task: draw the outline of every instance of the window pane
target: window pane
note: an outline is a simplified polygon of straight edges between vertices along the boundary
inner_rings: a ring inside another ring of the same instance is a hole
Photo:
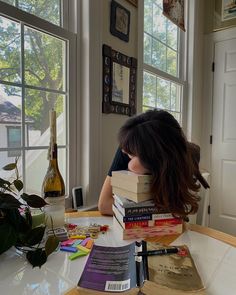
[[[27,85],[31,85],[57,90],[65,90],[65,84],[63,75],[65,72],[64,66],[65,67],[64,57],[65,49],[65,42],[48,34],[43,33],[30,28],[26,28],[25,31],[25,80]]]
[[[144,80],[143,87],[143,105],[148,106],[155,107],[156,105],[156,79],[155,75],[150,74],[146,72],[144,72],[143,82]]]
[[[166,43],[166,16],[165,18],[162,14],[162,8],[161,10],[158,6],[154,5],[153,10],[153,37],[154,37],[163,42]]]
[[[177,53],[173,50],[169,48],[167,48],[167,73],[168,73],[174,76],[177,76]]]
[[[166,110],[170,109],[170,82],[166,80],[161,78],[157,78],[157,107],[162,109],[166,109]]]
[[[178,35],[177,35],[178,33],[177,26],[168,20],[167,21],[167,45],[172,48],[176,50],[178,49]]]
[[[15,161],[15,157],[8,157],[8,151],[2,151],[4,152],[0,152],[0,178],[2,178],[8,180],[13,178],[11,177],[15,177],[15,172],[14,170],[10,171],[6,171],[1,168],[10,163],[14,163]],[[20,177],[22,177],[22,169],[21,158],[22,160],[21,156],[18,160],[18,169]]]
[[[150,0],[146,0],[144,3],[144,32],[148,33],[152,35],[153,28],[152,19],[153,16],[151,15],[153,14],[152,7],[153,6],[152,3],[154,1]]]
[[[8,147],[11,148],[17,148],[21,147],[21,127],[17,126],[9,126],[8,128],[7,126],[8,142]],[[8,157],[19,157],[21,154],[20,150],[9,150],[8,153]]]
[[[20,82],[20,55],[21,51],[20,40],[20,27],[19,23],[10,20],[4,17],[0,17],[0,79],[5,81],[12,82]]]
[[[52,23],[58,25],[60,25],[60,0],[39,0],[35,1],[29,0],[18,0],[18,8],[35,15]]]
[[[46,149],[44,150],[31,150],[26,152],[26,178],[25,187],[27,187],[27,193],[35,193],[41,195],[41,189],[44,177],[45,177],[47,171],[48,165],[47,155],[48,151]],[[59,169],[64,180],[66,183],[66,177],[65,179],[66,172],[65,167],[66,167],[65,163],[66,155],[65,149],[58,149],[58,157]],[[31,177],[34,176],[36,177]]]
[[[52,108],[56,111],[57,115],[57,143],[60,145],[66,145],[66,132],[65,109],[65,96],[60,94],[50,92],[40,91],[32,89],[26,89],[25,106],[25,113],[27,117],[32,118],[28,125],[26,139],[26,146],[47,146],[50,140],[49,127],[49,112]]]
[[[179,112],[181,111],[181,92],[182,86],[179,85],[172,82],[171,83],[171,110]]]
[[[153,45],[152,50],[153,54],[152,55],[152,65],[163,71],[166,71],[166,46],[164,45],[160,42],[153,39]]]
[[[152,53],[152,39],[149,35],[145,34],[144,35],[144,62],[151,65],[151,61],[152,59],[151,55]]]
[[[21,89],[17,87],[15,87],[4,85],[0,85],[0,148],[4,148],[8,147],[8,132],[7,128],[10,126],[17,126],[21,127],[21,121],[22,123],[21,114]]]
[[[178,60],[179,50],[178,46],[179,30],[176,25],[169,21],[162,13],[163,8],[161,0],[144,0],[144,59],[144,63],[148,64],[158,69],[176,77],[178,77],[179,72],[178,69]],[[150,59],[150,52],[151,54],[151,62]]]
[[[29,13],[41,18],[56,25],[60,26],[61,24],[61,0],[33,0],[35,1],[29,0],[0,0],[18,8]]]

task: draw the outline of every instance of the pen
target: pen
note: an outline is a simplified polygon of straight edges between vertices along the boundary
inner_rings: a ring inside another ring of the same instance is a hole
[[[158,255],[162,255],[171,254],[178,253],[179,249],[175,247],[176,248],[162,249],[156,250],[152,250],[144,252],[138,252],[133,255],[137,256],[147,256]]]

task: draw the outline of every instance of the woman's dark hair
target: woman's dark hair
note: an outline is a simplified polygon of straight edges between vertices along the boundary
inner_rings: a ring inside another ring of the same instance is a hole
[[[198,191],[200,186],[196,181],[194,174],[196,168],[194,165],[191,153],[191,149],[177,120],[168,112],[161,110],[149,110],[128,120],[121,128],[118,135],[118,139],[120,144],[120,148],[129,154],[138,157],[142,165],[149,171],[153,178],[151,188],[151,192],[158,208],[171,211],[173,215],[183,217],[191,213],[195,213],[198,209],[198,204],[199,198],[196,192]]]

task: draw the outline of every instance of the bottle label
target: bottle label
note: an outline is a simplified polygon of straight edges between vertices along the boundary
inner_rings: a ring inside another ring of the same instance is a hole
[[[46,225],[49,227],[47,228],[52,228],[60,227],[64,226],[65,220],[64,222],[65,204],[65,196],[61,196],[63,197],[48,197],[45,201],[49,204],[45,206],[44,209],[46,216]]]

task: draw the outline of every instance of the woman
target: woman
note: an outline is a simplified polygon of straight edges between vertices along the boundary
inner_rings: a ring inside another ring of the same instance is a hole
[[[168,112],[161,110],[151,110],[131,118],[122,126],[118,134],[119,148],[114,159],[111,167],[100,194],[98,206],[99,210],[102,214],[112,215],[112,207],[113,201],[110,180],[111,172],[115,170],[123,170],[128,168],[131,172],[142,174],[152,174],[151,192],[157,207],[161,209],[165,208],[177,216],[184,217],[190,213],[195,213],[198,209],[198,204],[199,198],[196,193],[200,186],[197,182],[198,179],[205,188],[209,187],[200,174],[198,165],[200,158],[200,150],[198,146],[188,143],[180,126],[176,119]]]

